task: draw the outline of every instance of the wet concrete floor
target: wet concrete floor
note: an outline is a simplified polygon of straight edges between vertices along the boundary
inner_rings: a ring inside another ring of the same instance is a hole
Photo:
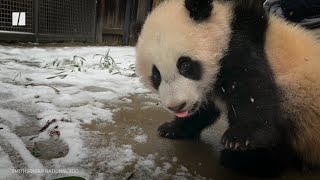
[[[212,126],[204,131],[200,139],[196,140],[172,140],[159,137],[157,130],[158,126],[163,123],[170,120],[174,117],[163,109],[156,99],[143,95],[139,95],[128,97],[130,103],[117,103],[115,106],[111,105],[107,108],[114,109],[118,109],[114,114],[114,118],[115,124],[111,125],[112,126],[97,122],[83,126],[88,131],[98,131],[102,134],[101,138],[109,139],[113,137],[117,137],[117,142],[124,144],[133,144],[134,151],[141,156],[157,153],[160,159],[156,160],[157,164],[161,165],[164,162],[161,160],[175,159],[189,170],[192,175],[204,177],[210,179],[255,179],[222,167],[219,162],[219,152],[222,148],[220,144],[220,139],[227,126],[226,121],[222,118]],[[304,173],[297,171],[291,170],[274,179],[308,179],[316,180],[320,179],[320,171],[316,171]],[[128,133],[128,129],[134,126],[141,127],[146,135],[149,137],[146,143],[132,143],[132,139]],[[173,173],[177,167],[176,164],[172,163],[172,168],[167,173]],[[132,171],[130,167],[125,170],[128,171]]]

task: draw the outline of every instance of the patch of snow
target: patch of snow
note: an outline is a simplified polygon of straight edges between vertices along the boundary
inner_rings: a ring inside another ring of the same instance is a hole
[[[3,150],[0,145],[0,148],[0,178],[3,179],[20,179],[17,174],[13,174],[12,171],[14,168],[14,167],[9,157]]]
[[[104,177],[104,173],[98,173],[97,177],[95,177],[95,180],[104,180],[105,178]]]
[[[32,115],[37,115],[39,126],[42,127],[49,121],[56,119],[55,123],[50,125],[45,131],[39,134],[38,139],[49,139],[50,131],[57,126],[60,133],[60,138],[69,145],[69,154],[65,157],[53,160],[54,164],[71,164],[79,162],[86,157],[86,152],[81,136],[81,124],[86,123],[90,123],[94,120],[102,121],[113,123],[111,110],[104,108],[106,103],[116,99],[122,99],[129,103],[131,100],[124,98],[130,94],[149,92],[142,85],[138,78],[125,76],[133,74],[132,66],[135,61],[135,50],[131,47],[75,47],[53,48],[41,48],[35,47],[19,48],[7,46],[0,46],[0,58],[1,62],[0,81],[0,94],[13,94],[0,103],[0,118],[15,125],[23,125],[23,120],[17,111]],[[93,65],[99,64],[102,56],[94,56],[97,54],[105,55],[110,48],[109,55],[114,59],[120,69],[122,74],[113,75],[109,70],[99,68]],[[81,63],[82,57],[84,60],[82,70],[78,72],[72,72],[73,68],[72,63]],[[143,137],[137,138],[142,141]]]
[[[103,109],[90,105],[83,105],[85,106],[77,107],[73,107],[66,110],[63,112],[69,114],[74,119],[79,120],[84,123],[91,123],[92,120],[97,120],[104,121],[112,123],[114,122],[112,119],[112,115],[111,111],[107,109]]]
[[[129,132],[143,132],[142,128],[141,128],[137,126],[133,126],[129,128],[128,131]]]
[[[134,137],[134,140],[139,143],[146,143],[147,141],[148,136],[145,134],[141,135],[138,135]]]
[[[69,148],[69,152],[68,152],[67,156],[61,158],[55,159],[52,161],[55,163],[56,167],[63,167],[63,165],[68,164],[72,164],[77,163],[83,160],[87,155],[83,148],[84,148],[83,142],[80,136],[80,124],[76,123],[61,123],[60,127],[59,125],[59,130],[61,134],[60,137],[64,142],[66,142]]]
[[[148,177],[152,176],[155,171],[155,156],[151,154],[150,154],[145,158],[139,158],[139,159],[134,168],[135,168],[135,170],[139,175],[140,176],[144,177]]]
[[[123,101],[126,103],[131,103],[133,101],[130,99],[126,98],[122,98],[122,102]]]
[[[12,132],[11,132],[9,128],[3,124],[0,124],[0,125],[3,129],[1,131],[0,136],[10,143],[10,144],[20,155],[26,164],[28,168],[33,169],[44,169],[44,167],[42,163],[30,153],[31,152],[27,150],[25,145],[21,139],[15,134]],[[34,174],[37,176],[42,176],[39,174]],[[2,162],[1,160],[0,162]]]
[[[94,121],[101,121],[116,127],[118,125],[113,118],[113,114],[121,108],[113,107],[119,103],[133,103],[129,97],[133,94],[139,94],[151,92],[145,89],[137,77],[131,77],[134,73],[135,51],[133,47],[76,47],[40,48],[0,46],[0,118],[1,132],[0,137],[7,141],[20,155],[27,167],[34,169],[54,168],[58,169],[65,168],[79,169],[79,173],[74,175],[92,179],[93,174],[97,175],[96,179],[116,178],[120,175],[132,175],[138,179],[172,179],[168,173],[169,169],[173,169],[171,164],[163,160],[158,164],[159,158],[157,153],[142,157],[134,152],[135,143],[129,144],[119,144],[111,139],[104,139],[108,142],[97,142],[105,145],[93,148],[88,144],[89,135],[98,136],[92,132],[83,130],[83,125],[89,124]],[[53,123],[34,136],[34,141],[51,139],[50,132],[55,129],[61,133],[59,137],[68,147],[69,151],[65,157],[48,160],[39,160],[30,153],[22,140],[29,139],[29,137],[18,137],[14,132],[15,127],[22,127],[34,118],[34,124],[42,128],[49,122]],[[146,143],[149,138],[141,127],[131,126],[125,133],[133,142]],[[120,74],[115,74],[107,69],[102,68],[98,66],[102,56],[94,56],[98,54],[105,55],[110,48],[109,54],[117,64]],[[4,174],[15,180],[15,175],[10,176],[7,171],[2,173],[1,167],[14,167],[7,155],[2,153],[0,148],[0,175]],[[37,175],[35,178],[53,179],[64,176],[64,174],[56,175]],[[146,102],[143,108],[155,107],[158,103]],[[185,170],[180,168],[176,177],[183,172],[187,178],[192,177]],[[80,71],[73,65],[81,63],[80,57],[85,59]],[[113,130],[102,134],[116,136],[117,132]],[[159,99],[158,95],[151,94],[155,99]],[[104,171],[100,171],[92,167],[98,167]],[[134,172],[124,172],[129,168]],[[98,140],[95,136],[92,140]],[[177,163],[177,159],[172,161]]]
[[[185,167],[181,165],[177,170],[176,174],[174,175],[172,179],[179,180],[187,180],[191,178],[192,176],[188,169]]]
[[[108,170],[107,172],[112,174],[114,173],[118,173],[122,171],[123,171],[126,166],[131,164],[136,158],[131,145],[122,145],[121,147],[117,147],[113,142],[108,148],[104,149],[104,152],[106,156],[105,159],[108,161],[104,162],[104,164],[107,168]]]
[[[150,154],[146,157],[138,157],[138,160],[136,164],[135,165],[134,175],[139,179],[171,179],[169,173],[168,175],[168,170],[172,168],[172,166],[171,164],[167,162],[163,162],[161,166],[156,166],[156,162],[157,158],[156,159],[157,154]]]
[[[22,124],[23,118],[17,111],[8,109],[2,109],[0,106],[0,119],[1,119],[7,122],[13,127],[15,127]]]
[[[172,162],[176,163],[177,161],[178,163],[178,158],[177,157],[173,157],[172,160]]]
[[[146,143],[148,138],[148,137],[144,132],[142,128],[137,126],[133,126],[131,127],[126,131],[128,131],[128,135],[133,136],[133,138],[132,136],[133,140],[139,143]]]

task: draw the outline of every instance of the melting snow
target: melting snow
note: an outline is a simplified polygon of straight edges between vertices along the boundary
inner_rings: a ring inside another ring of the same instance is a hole
[[[140,143],[146,143],[147,142],[147,138],[148,138],[146,134],[142,134],[144,135],[139,135],[135,136],[134,140]]]
[[[164,162],[162,166],[156,165],[156,154],[145,157],[140,156],[134,152],[134,148],[129,144],[119,144],[112,142],[106,147],[99,149],[94,149],[85,143],[88,138],[82,127],[83,124],[89,124],[94,121],[104,122],[111,125],[116,124],[112,114],[117,110],[108,108],[105,104],[111,104],[120,100],[126,103],[132,103],[131,99],[125,98],[132,94],[136,94],[148,92],[134,75],[135,52],[133,47],[93,47],[33,48],[0,46],[0,137],[0,178],[11,179],[17,179],[17,174],[11,174],[11,168],[18,168],[3,150],[5,147],[1,142],[7,142],[18,153],[26,167],[33,169],[56,168],[68,168],[79,169],[78,175],[90,179],[93,175],[97,179],[112,178],[115,174],[130,175],[132,174],[123,172],[128,165],[134,167],[135,177],[150,178],[165,177],[169,178],[166,172],[171,168],[171,163]],[[69,149],[67,156],[50,160],[38,160],[27,148],[27,143],[34,143],[52,138],[50,134],[53,130],[61,132],[59,138],[66,144]],[[142,128],[135,126],[128,129],[130,140],[140,143],[148,143],[148,137]],[[24,137],[17,136],[15,129],[26,126],[29,122],[37,129]],[[109,48],[110,54],[115,62],[111,67],[106,68],[105,55]],[[33,178],[55,178],[71,174],[46,175],[40,174],[32,175]],[[102,173],[98,172],[94,169],[89,169],[96,163],[100,163],[108,169]],[[181,167],[177,173],[176,178],[183,176],[190,177],[188,170]],[[53,122],[41,132],[37,132],[49,122]],[[115,132],[106,132],[107,135]],[[105,160],[100,162],[97,160]]]
[[[14,170],[14,167],[8,155],[4,152],[2,148],[0,146],[0,173],[1,177],[0,178],[7,179],[11,178],[13,179],[17,179],[19,178],[17,174],[13,174],[12,171],[13,168]]]
[[[8,124],[12,127],[15,127],[22,124],[23,118],[17,111],[8,109],[2,109],[0,106],[0,119],[2,119],[3,123]]]

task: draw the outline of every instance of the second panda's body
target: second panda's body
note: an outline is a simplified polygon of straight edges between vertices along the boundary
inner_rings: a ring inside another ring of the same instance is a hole
[[[320,110],[320,46],[315,37],[301,28],[286,24],[283,20],[273,17],[268,21],[270,22],[268,27],[265,50],[270,64],[275,74],[275,82],[282,92],[280,101],[281,113],[281,119],[289,124],[286,128],[288,141],[290,141],[292,146],[300,158],[305,161],[314,165],[320,165]]]
[[[151,13],[144,26],[137,47],[137,69],[145,85],[159,92],[162,104],[177,115],[175,121],[166,123],[159,127],[160,135],[170,138],[183,138],[196,136],[200,134],[201,130],[214,122],[223,110],[228,114],[229,127],[223,136],[221,141],[225,148],[234,151],[247,151],[255,149],[268,149],[283,145],[290,146],[297,157],[310,164],[316,164],[320,162],[320,45],[310,33],[297,26],[291,25],[279,18],[266,16],[262,9],[244,0],[233,1],[187,0],[169,0],[161,5]]]

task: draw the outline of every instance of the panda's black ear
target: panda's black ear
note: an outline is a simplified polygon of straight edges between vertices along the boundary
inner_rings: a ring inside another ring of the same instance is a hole
[[[189,12],[190,17],[194,20],[198,22],[204,21],[208,19],[211,15],[211,14],[213,7],[213,0],[185,0],[185,6],[186,8]]]

